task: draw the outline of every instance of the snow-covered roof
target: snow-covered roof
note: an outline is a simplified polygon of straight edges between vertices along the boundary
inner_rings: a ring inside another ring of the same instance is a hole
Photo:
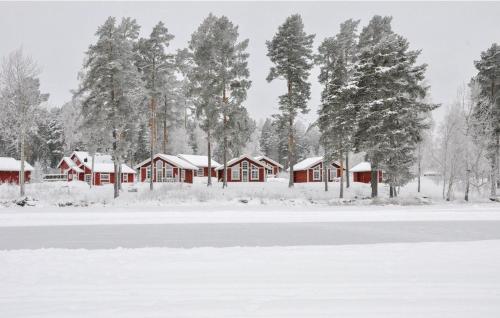
[[[97,162],[97,160],[96,160],[93,171],[97,173],[114,173],[114,163],[104,162]],[[121,173],[136,173],[134,169],[130,168],[129,166],[125,164],[121,164]],[[92,163],[87,162],[82,164],[88,168],[88,169],[92,169]]]
[[[235,158],[232,159],[227,162],[227,166],[230,166],[239,161],[245,159],[247,159],[261,166],[261,167],[265,167],[266,166],[259,161],[252,157],[248,155],[244,154],[239,157]],[[222,164],[215,169],[217,170],[222,170],[224,167],[224,165]]]
[[[368,162],[361,162],[350,169],[350,172],[366,172],[371,171],[371,164]]]
[[[77,167],[76,163],[73,161],[72,161],[70,157],[63,157],[60,161],[57,166],[59,168],[63,161],[64,162],[69,166],[67,167]]]
[[[179,168],[186,169],[196,170],[199,168],[192,164],[176,156],[172,155],[163,154],[159,153],[154,156],[155,159],[159,157],[160,158]],[[150,162],[150,157],[142,162],[134,166],[135,170],[139,168],[145,164]]]
[[[303,160],[294,165],[294,171],[300,171],[309,169],[315,166],[323,161],[323,157],[311,157]],[[330,163],[338,168],[340,165],[338,162],[334,161]],[[288,172],[291,169],[287,169]]]
[[[78,173],[80,173],[85,172],[77,166],[75,165],[76,166],[72,166],[68,169],[67,170],[67,171],[72,170],[73,170]]]
[[[266,156],[262,155],[260,156],[255,157],[255,159],[259,161],[264,160],[265,160],[283,169],[283,165],[281,165],[281,164]]]
[[[74,153],[81,163],[85,162],[85,159],[87,159],[87,163],[91,164],[92,160],[92,155],[85,151],[74,151],[70,157],[72,157]],[[94,157],[96,162],[107,163],[113,163],[112,156],[106,154],[96,153]]]
[[[199,168],[206,167],[208,167],[208,156],[204,155],[198,155],[182,154],[178,154],[177,156],[187,162]],[[221,164],[212,159],[211,160],[211,167],[217,167]]]
[[[293,170],[295,171],[299,171],[308,169],[314,166],[323,161],[323,157],[311,157],[303,160],[294,165]]]
[[[11,157],[0,157],[0,171],[20,171],[21,167],[21,161],[15,159]],[[25,171],[31,171],[34,169],[33,168],[30,164],[25,161],[25,168],[24,166]]]

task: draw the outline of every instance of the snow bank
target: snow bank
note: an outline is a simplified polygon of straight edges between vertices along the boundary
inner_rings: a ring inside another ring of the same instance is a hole
[[[195,178],[194,184],[173,183],[155,184],[155,191],[149,191],[149,183],[124,184],[119,199],[113,200],[113,185],[96,186],[91,188],[85,183],[80,181],[66,182],[36,183],[28,184],[26,189],[27,196],[33,199],[26,205],[34,205],[40,207],[60,206],[64,207],[71,206],[84,207],[88,206],[149,207],[180,205],[201,205],[206,206],[210,204],[221,206],[248,205],[259,206],[263,205],[304,206],[365,205],[375,204],[384,205],[411,205],[428,204],[434,202],[443,202],[440,196],[441,192],[440,187],[430,180],[423,179],[422,184],[423,193],[417,193],[415,184],[410,184],[402,189],[399,198],[388,199],[388,186],[380,183],[379,190],[379,197],[375,200],[370,199],[370,184],[352,183],[351,187],[345,190],[344,199],[339,199],[339,182],[329,182],[329,191],[325,192],[323,183],[300,183],[289,189],[287,179],[277,178],[271,178],[268,182],[260,183],[229,183],[227,190],[222,188],[222,183],[215,182],[212,187],[206,187],[206,178]],[[0,184],[0,207],[14,207],[19,191],[16,185]],[[476,203],[488,200],[477,199]]]
[[[33,250],[0,251],[0,317],[107,317],[298,317],[421,318],[455,318],[468,317],[495,318],[500,316],[500,254],[492,252],[500,250],[500,240],[475,242],[381,244],[320,247],[222,248],[176,249],[155,248],[100,250]]]

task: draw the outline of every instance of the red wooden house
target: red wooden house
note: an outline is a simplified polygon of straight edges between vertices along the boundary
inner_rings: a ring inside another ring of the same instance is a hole
[[[316,182],[323,182],[323,157],[311,157],[305,159],[294,165],[294,174],[293,178],[295,183]],[[333,161],[328,168],[327,175],[328,173],[328,181],[331,182],[340,177],[341,173],[340,165]]]
[[[153,172],[153,182],[178,182],[193,183],[194,172],[198,170],[197,167],[176,156],[164,154],[156,154],[153,158],[154,165]],[[151,177],[151,159],[149,158],[138,164],[134,168],[139,170],[139,180],[142,182],[149,182]]]
[[[254,158],[247,155],[243,155],[227,162],[227,182],[266,182],[265,171],[265,166],[260,162]],[[224,171],[224,166],[220,165],[216,170],[218,174],[217,176],[219,181],[223,181]]]
[[[114,165],[111,156],[102,154],[94,154],[95,162],[92,166],[92,161],[93,157],[88,152],[80,151],[75,151],[68,157],[63,157],[57,167],[62,174],[67,174],[67,181],[78,180],[90,183],[92,179],[94,180],[93,185],[114,184],[116,178],[115,177]],[[121,164],[121,183],[134,183],[136,172],[126,164]]]
[[[194,171],[194,177],[208,177],[208,156],[202,155],[194,155],[182,154],[178,154],[177,156],[187,162],[197,167],[197,170]],[[220,164],[211,158],[211,176],[216,178],[216,169]]]
[[[362,162],[350,169],[350,172],[352,172],[353,178],[353,182],[370,183],[371,181],[371,164],[368,162]],[[380,169],[378,172],[377,170],[378,178],[378,182],[382,182],[383,178],[383,173]]]
[[[265,156],[256,156],[255,159],[265,165],[266,169],[265,168],[266,173],[266,177],[277,177],[278,174],[282,172],[284,167],[279,163]]]
[[[0,157],[0,183],[12,183],[19,184],[21,165],[21,161],[15,159],[10,157]],[[29,163],[25,162],[25,167],[24,165],[25,173],[24,171],[25,179],[25,183],[29,182],[31,177],[31,173],[34,169]]]

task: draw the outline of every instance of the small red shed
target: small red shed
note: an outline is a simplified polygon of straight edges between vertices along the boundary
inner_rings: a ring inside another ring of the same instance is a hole
[[[351,171],[353,175],[353,182],[370,183],[371,183],[371,164],[368,162],[361,162],[350,169],[350,173]],[[383,172],[380,170],[377,171],[378,177],[378,182],[382,182],[383,178]]]
[[[265,167],[262,163],[248,155],[243,155],[227,162],[227,169],[228,173],[227,178],[227,182],[266,182],[265,171]],[[223,181],[224,171],[224,167],[225,166],[221,165],[216,169],[218,174],[217,176],[219,181]]]
[[[21,161],[15,159],[10,157],[0,157],[0,183],[12,183],[19,184],[21,165]],[[29,163],[25,162],[24,168],[25,182],[26,183],[30,182],[31,173],[34,169]]]
[[[268,157],[261,155],[263,156],[259,156],[255,157],[255,159],[265,165],[266,177],[277,177],[278,174],[282,172],[284,167],[279,163]]]
[[[154,165],[153,174],[153,182],[176,182],[193,183],[193,173],[199,169],[197,167],[174,155],[160,154],[156,154],[153,158]],[[151,177],[151,160],[149,158],[133,167],[139,171],[139,180],[142,182],[149,182]]]
[[[311,157],[305,159],[294,165],[294,183],[319,182],[323,182],[323,157]],[[327,171],[328,175],[328,181],[331,182],[340,177],[341,173],[340,165],[333,161]]]

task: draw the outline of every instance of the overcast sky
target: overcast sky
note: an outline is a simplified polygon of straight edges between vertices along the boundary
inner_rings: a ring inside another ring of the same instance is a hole
[[[500,39],[499,19],[500,15],[500,3],[457,3],[445,2],[435,3],[423,2],[417,3],[401,2],[319,2],[315,3],[287,2],[202,2],[122,3],[118,2],[98,3],[94,2],[74,3],[0,3],[0,56],[4,56],[20,46],[42,66],[41,84],[44,91],[50,93],[49,105],[60,106],[71,98],[70,90],[77,87],[77,74],[81,67],[86,49],[95,41],[94,33],[108,16],[130,16],[135,18],[142,27],[141,34],[147,36],[158,21],[163,21],[175,38],[170,49],[175,50],[186,46],[191,34],[208,14],[225,15],[239,26],[241,39],[249,38],[250,68],[252,84],[246,105],[251,115],[257,120],[278,112],[277,97],[287,90],[283,81],[267,83],[265,79],[271,65],[266,55],[265,41],[271,39],[280,24],[292,13],[301,13],[307,32],[316,34],[315,49],[324,38],[336,34],[342,21],[352,18],[361,20],[361,26],[365,26],[374,14],[393,16],[393,30],[408,39],[412,49],[422,49],[420,62],[428,64],[427,78],[431,88],[432,101],[447,105],[456,97],[457,87],[470,79],[476,73],[472,62],[479,58],[481,52]],[[302,117],[309,122],[315,119],[320,90],[317,80],[317,73],[315,69],[309,79],[313,84],[310,114]]]

